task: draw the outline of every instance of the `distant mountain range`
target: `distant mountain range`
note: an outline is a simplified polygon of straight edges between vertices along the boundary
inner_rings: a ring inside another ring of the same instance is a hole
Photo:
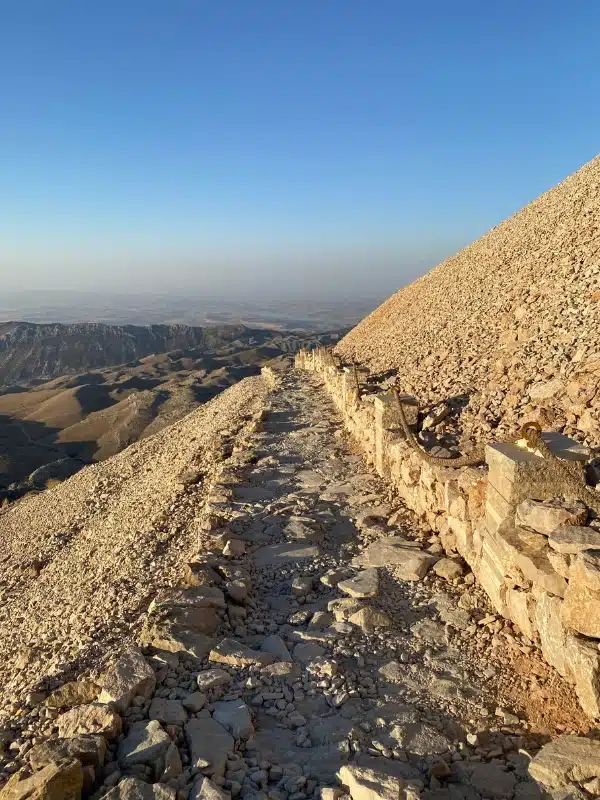
[[[247,328],[241,325],[194,327],[182,325],[118,326],[90,323],[67,325],[14,322],[0,324],[0,499],[14,500],[29,490],[43,488],[49,481],[68,477],[85,464],[107,458],[132,443],[169,425],[244,377],[258,373],[263,364],[291,357],[301,346],[336,343],[342,332],[310,334]]]

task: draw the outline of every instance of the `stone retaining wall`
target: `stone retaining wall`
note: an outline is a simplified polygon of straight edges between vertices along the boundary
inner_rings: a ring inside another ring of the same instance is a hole
[[[447,553],[463,556],[499,613],[513,622],[527,639],[541,648],[545,660],[575,687],[582,709],[593,719],[600,715],[600,529],[584,527],[590,511],[569,492],[561,475],[540,455],[510,443],[492,444],[486,448],[486,466],[455,468],[428,464],[406,441],[390,394],[367,392],[359,383],[363,376],[352,369],[336,365],[329,351],[321,350],[300,352],[295,359],[296,368],[319,372],[349,431],[364,450],[367,458],[381,476],[390,480],[406,504],[437,532]],[[577,442],[554,432],[542,434],[555,455],[569,463],[571,469],[583,479],[583,466],[589,455]],[[413,398],[405,398],[404,408],[409,424],[417,423],[418,406]]]

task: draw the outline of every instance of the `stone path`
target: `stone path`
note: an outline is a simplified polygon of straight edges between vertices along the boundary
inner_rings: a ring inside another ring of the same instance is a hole
[[[231,555],[224,569],[222,555],[199,556],[195,569],[212,569],[234,580],[222,586],[240,604],[228,607],[228,615],[218,632],[229,636],[210,653],[206,671],[197,680],[203,691],[216,666],[227,670],[226,682],[208,690],[201,730],[215,739],[194,750],[194,736],[187,733],[192,765],[209,762],[203,771],[234,796],[300,800],[318,794],[323,787],[354,783],[353,797],[361,796],[361,785],[374,779],[383,797],[386,780],[407,787],[408,794],[432,798],[536,796],[537,786],[527,776],[528,757],[519,752],[521,726],[518,718],[497,706],[501,669],[482,660],[476,661],[461,646],[460,635],[491,637],[486,627],[473,625],[470,609],[483,602],[457,562],[439,561],[439,573],[449,575],[451,584],[438,577],[426,584],[419,582],[442,549],[426,542],[432,553],[424,553],[414,536],[424,533],[410,515],[390,502],[386,487],[364,467],[361,457],[350,452],[334,409],[312,375],[289,373],[283,377],[261,431],[252,437],[256,463],[246,469],[243,484],[231,475],[232,498],[222,503],[221,513],[233,510],[224,538],[232,537],[223,552]],[[231,737],[216,739],[214,720],[236,737],[236,757]],[[472,588],[471,601],[460,607],[455,600]],[[223,536],[222,526],[209,534]]]
[[[185,570],[185,587],[164,590],[152,601],[140,638],[141,650],[129,650],[101,680],[102,692],[95,703],[95,690],[57,718],[58,743],[36,742],[28,755],[39,777],[53,758],[79,758],[92,797],[241,800],[337,800],[345,785],[354,800],[417,798],[428,800],[526,799],[541,796],[539,786],[528,776],[530,727],[508,704],[522,678],[511,670],[509,652],[528,657],[531,650],[504,621],[491,614],[481,591],[459,561],[444,558],[439,540],[417,522],[352,450],[336,412],[313,374],[283,372],[266,413],[258,415],[243,446],[226,455],[213,477],[196,553]],[[60,773],[73,781],[71,761]]]

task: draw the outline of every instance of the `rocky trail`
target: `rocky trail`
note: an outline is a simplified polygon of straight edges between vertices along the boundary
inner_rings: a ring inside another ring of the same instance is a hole
[[[127,646],[108,671],[93,681],[84,676],[40,698],[27,729],[16,737],[4,736],[8,754],[2,762],[4,778],[29,762],[0,792],[0,797],[76,797],[83,784],[85,797],[280,800],[337,799],[347,791],[354,800],[410,798],[429,800],[526,799],[543,796],[530,771],[530,760],[551,736],[581,732],[589,728],[569,689],[507,621],[495,615],[463,562],[445,557],[439,539],[396,499],[389,487],[365,467],[316,375],[283,371],[237,445],[216,465],[203,506],[198,542],[182,570],[182,586],[162,585],[137,630],[138,649]],[[589,777],[589,770],[574,778],[565,767],[557,785]],[[55,793],[30,793],[39,786],[54,787]]]

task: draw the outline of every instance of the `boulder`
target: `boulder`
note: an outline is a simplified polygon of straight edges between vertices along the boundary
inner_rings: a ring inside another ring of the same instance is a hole
[[[188,796],[188,800],[230,800],[231,795],[206,777],[200,775],[193,784]]]
[[[199,691],[188,694],[182,701],[182,704],[185,709],[192,713],[196,713],[204,707],[207,699],[205,694]]]
[[[190,752],[191,768],[199,767],[203,773],[220,777],[224,776],[228,753],[232,752],[234,748],[234,739],[228,731],[214,719],[208,718],[195,718],[188,721],[185,726],[185,736]]]
[[[541,534],[550,535],[559,525],[584,525],[587,519],[588,511],[584,504],[578,501],[562,504],[533,500],[526,500],[518,505],[516,512],[516,525],[529,528]]]
[[[356,599],[352,598],[342,598],[328,602],[328,610],[333,613],[336,621],[341,622],[348,620],[350,616],[351,616],[359,611],[363,608],[363,604]]]
[[[105,794],[103,800],[176,800],[177,794],[174,789],[164,784],[160,783],[149,784],[137,778],[127,777],[121,780],[118,785]]]
[[[99,699],[103,703],[113,703],[120,713],[124,713],[131,704],[135,696],[149,698],[155,690],[156,680],[154,672],[138,648],[133,648],[126,651],[101,679],[102,692]]]
[[[481,763],[474,765],[470,777],[470,783],[479,793],[482,797],[494,800],[510,800],[513,796],[517,781],[514,773],[508,771],[500,765],[494,764]]]
[[[383,612],[377,609],[370,607],[365,607],[350,616],[347,621],[367,632],[372,632],[378,628],[390,627],[392,623],[391,619]]]
[[[337,589],[353,598],[364,598],[373,597],[377,595],[379,591],[379,577],[377,568],[371,568],[358,573],[352,578],[338,582]]]
[[[405,784],[397,778],[375,769],[352,764],[341,766],[338,775],[341,783],[347,788],[352,800],[400,800],[400,791]]]
[[[565,787],[572,782],[585,782],[600,776],[600,741],[593,740],[573,735],[562,735],[545,745],[532,760],[529,765],[529,773],[537,781],[550,788],[556,789]]]
[[[48,764],[38,771],[31,774],[27,768],[22,769],[12,776],[0,792],[0,800],[64,800],[69,797],[75,799],[80,797],[83,786],[83,772],[81,763],[76,758],[67,758]]]
[[[261,642],[261,651],[272,654],[277,660],[285,662],[286,661],[292,661],[291,655],[285,643],[281,637],[275,634],[267,637]]]
[[[170,737],[162,728],[157,720],[139,721],[131,724],[127,736],[119,743],[117,757],[119,764],[124,767],[130,767],[137,764],[145,764],[153,767],[156,776],[163,772],[165,754],[171,743]]]
[[[62,759],[69,759],[76,758],[85,766],[98,767],[104,765],[107,749],[107,743],[105,737],[98,735],[91,735],[87,736],[78,736],[68,739],[49,739],[32,747],[27,756],[34,771],[38,771],[49,764],[58,762]]]
[[[182,703],[178,700],[173,700],[159,697],[155,697],[152,701],[149,710],[149,716],[150,720],[157,720],[162,723],[168,725],[176,725],[181,726],[188,720],[188,715]]]
[[[433,755],[438,755],[448,751],[451,746],[451,742],[442,734],[433,728],[423,723],[415,722],[410,723],[395,725],[390,732],[390,737],[396,742],[398,747],[418,756]]]
[[[99,734],[104,736],[108,739],[116,738],[121,732],[122,724],[121,717],[112,709],[105,705],[98,703],[94,703],[76,707],[63,714],[57,719],[58,733],[61,738],[69,738],[80,735],[93,734]]]
[[[275,656],[270,653],[255,651],[233,639],[227,638],[221,641],[219,645],[210,651],[208,660],[220,663],[224,663],[239,667],[244,667],[254,665],[260,665],[265,666],[275,661]]]
[[[215,702],[213,710],[213,719],[219,723],[237,739],[248,739],[254,732],[254,728],[249,708],[242,700],[235,700],[231,701],[227,701]]]
[[[144,645],[150,645],[157,650],[161,650],[171,653],[185,653],[201,660],[209,653],[214,644],[214,639],[203,633],[184,629],[172,622],[154,622],[149,618],[140,633],[139,642]]]
[[[568,577],[571,581],[580,583],[592,590],[596,591],[600,591],[600,552],[591,551],[587,551],[572,558],[570,564]]]
[[[70,682],[65,684],[51,693],[46,700],[46,706],[53,708],[71,708],[77,706],[91,703],[98,699],[100,687],[92,681],[84,680]]]
[[[360,555],[355,557],[352,561],[353,566],[376,567],[387,567],[394,570],[400,579],[408,581],[417,581],[422,579],[427,573],[432,564],[438,561],[436,557],[422,551],[417,544],[398,536],[391,536],[376,540],[365,549]]]
[[[446,558],[442,558],[433,565],[433,570],[437,576],[449,581],[454,580],[462,576],[464,572],[462,565],[454,559]]]
[[[302,663],[307,663],[324,655],[325,649],[320,645],[314,642],[304,642],[298,644],[294,649],[294,661]]]
[[[233,558],[238,558],[244,555],[246,551],[246,546],[244,541],[237,539],[229,539],[225,545],[223,549],[223,555]]]

